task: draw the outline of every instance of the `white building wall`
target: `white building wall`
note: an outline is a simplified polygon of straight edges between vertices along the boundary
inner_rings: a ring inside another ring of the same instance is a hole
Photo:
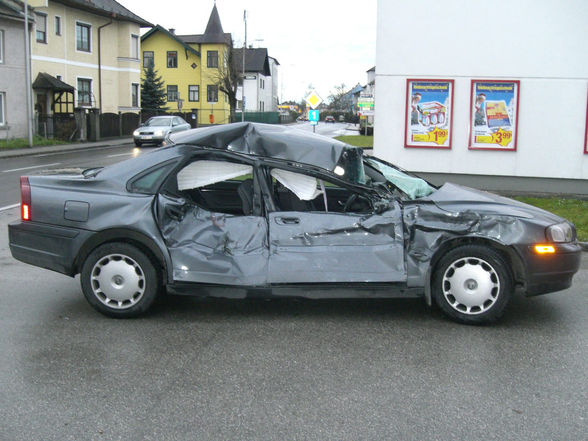
[[[258,77],[257,73],[246,73],[247,79],[244,80],[245,100],[245,112],[257,112],[258,102]],[[238,97],[239,100],[239,94]]]
[[[581,0],[558,2],[546,0],[496,0],[492,2],[464,2],[460,0],[401,2],[379,0],[378,5],[377,46],[377,83],[375,127],[375,154],[408,169],[420,172],[588,179],[588,156],[584,151],[588,81],[588,59],[586,48],[588,37],[588,2]],[[470,112],[470,83],[472,79],[520,80],[520,94],[517,151],[492,151],[468,150],[468,132]],[[404,134],[407,78],[443,78],[455,80],[453,115],[453,137],[451,150],[422,149],[404,149]]]
[[[267,112],[272,111],[272,87],[271,76],[267,76],[260,74],[258,76],[259,97],[258,98],[258,107],[259,111]],[[263,81],[263,88],[262,85],[260,79]],[[259,105],[263,101],[263,106]]]
[[[271,108],[268,108],[268,111],[277,111],[278,109],[277,107],[279,103],[278,95],[279,93],[279,65],[274,58],[270,57],[269,58],[271,77],[267,79],[269,84],[271,81],[271,95],[272,93],[271,99],[272,103],[271,104]]]

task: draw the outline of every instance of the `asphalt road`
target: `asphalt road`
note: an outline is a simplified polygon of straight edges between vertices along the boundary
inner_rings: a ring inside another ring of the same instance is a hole
[[[343,135],[359,135],[358,127],[352,124],[346,123],[330,123],[320,122],[315,126],[314,131],[316,133],[325,136],[333,137]],[[296,128],[307,131],[313,131],[313,126],[308,122],[297,122],[295,126]]]
[[[474,327],[455,324],[417,300],[367,301],[217,300],[171,297],[161,301],[147,317],[131,320],[107,319],[91,309],[81,294],[78,280],[17,262],[10,257],[6,233],[0,234],[0,361],[0,440],[354,440],[585,440],[588,426],[588,255],[571,290],[531,299],[515,298],[502,321],[492,327]],[[18,216],[18,209],[0,211],[0,232]]]

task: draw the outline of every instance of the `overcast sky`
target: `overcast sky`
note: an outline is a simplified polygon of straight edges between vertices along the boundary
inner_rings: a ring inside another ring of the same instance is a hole
[[[224,31],[232,34],[235,46],[242,47],[244,36],[243,9],[247,9],[247,44],[267,48],[269,54],[280,62],[280,101],[302,99],[308,87],[311,83],[322,98],[326,99],[336,86],[343,83],[350,89],[358,83],[366,84],[366,71],[375,65],[376,13],[376,0],[290,0],[217,0],[217,6]],[[167,0],[163,2],[139,0],[117,0],[123,5],[149,22],[168,28],[175,28],[178,34],[198,34],[204,32],[214,1],[210,0]]]

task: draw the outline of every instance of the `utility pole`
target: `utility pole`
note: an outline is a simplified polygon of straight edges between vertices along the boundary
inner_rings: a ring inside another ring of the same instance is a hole
[[[30,64],[31,58],[30,53],[30,49],[28,9],[28,0],[24,0],[24,18],[25,40],[25,80],[27,116],[27,121],[28,143],[29,147],[33,147],[33,138],[32,115],[31,90],[31,68]]]
[[[241,119],[244,123],[245,105],[246,101],[245,100],[245,54],[247,47],[247,14],[245,9],[243,16],[244,22],[244,27],[245,31],[243,51],[242,58],[242,117]]]

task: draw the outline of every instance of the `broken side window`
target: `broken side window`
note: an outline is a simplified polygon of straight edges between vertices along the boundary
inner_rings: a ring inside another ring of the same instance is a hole
[[[177,175],[177,188],[181,195],[200,207],[212,212],[239,215],[251,215],[253,211],[253,170],[251,165],[225,161],[207,160],[197,160],[184,167]]]
[[[343,212],[366,213],[372,211],[371,202],[359,194],[330,181],[295,172],[273,168],[270,173],[272,179],[271,186],[277,211],[327,212]]]

